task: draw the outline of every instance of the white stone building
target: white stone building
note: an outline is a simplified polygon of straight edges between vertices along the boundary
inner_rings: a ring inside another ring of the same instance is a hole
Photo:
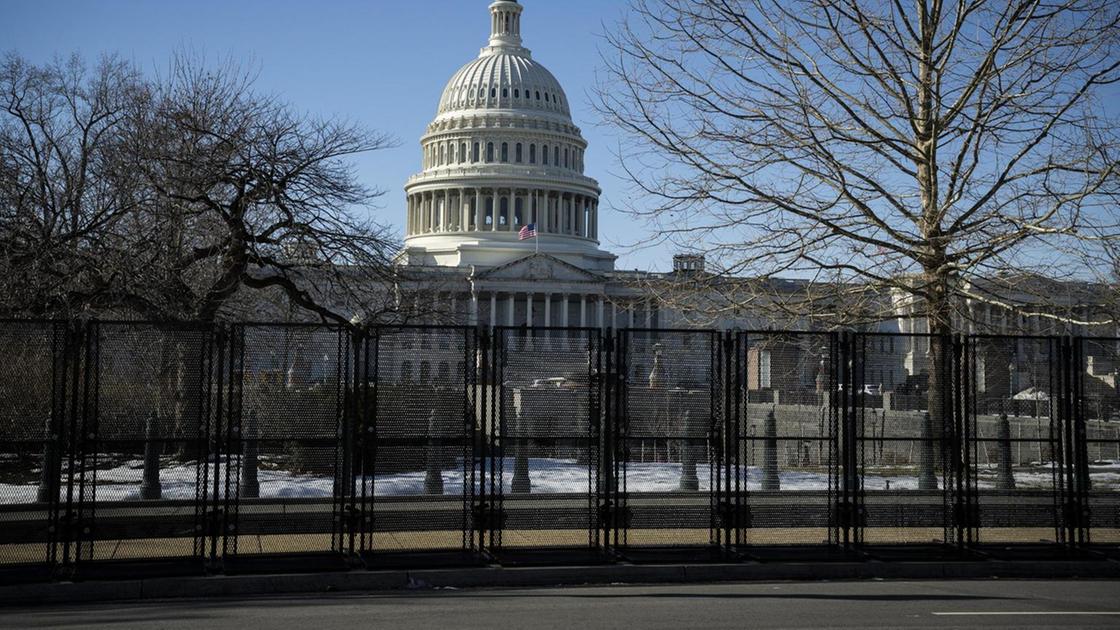
[[[635,274],[615,271],[616,256],[599,248],[599,185],[583,172],[588,146],[572,119],[567,95],[555,77],[521,44],[522,5],[512,0],[497,0],[490,5],[491,37],[477,58],[463,66],[449,81],[439,102],[437,115],[422,139],[423,170],[408,180],[406,241],[401,261],[417,282],[428,286],[438,312],[450,312],[457,323],[521,326],[647,327],[668,325],[649,298],[633,288]],[[537,239],[520,240],[518,233],[529,224],[536,227]]]

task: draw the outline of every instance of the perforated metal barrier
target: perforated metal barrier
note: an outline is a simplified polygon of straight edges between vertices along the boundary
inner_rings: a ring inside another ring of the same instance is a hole
[[[151,574],[501,564],[800,559],[813,556],[934,558],[1028,554],[1116,556],[1120,549],[1120,340],[1100,338],[899,335],[773,331],[543,329],[454,327],[19,321],[0,323],[0,581],[75,579]]]

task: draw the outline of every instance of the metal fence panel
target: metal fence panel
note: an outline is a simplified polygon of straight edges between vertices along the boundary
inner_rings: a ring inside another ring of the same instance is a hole
[[[366,510],[370,515],[369,530],[363,534],[362,550],[369,554],[371,566],[379,563],[378,555],[424,552],[467,551],[476,547],[472,510],[482,482],[474,446],[477,435],[485,429],[481,421],[484,384],[479,377],[479,347],[474,329],[459,327],[404,327],[378,329],[374,340],[375,354],[370,372],[375,376],[371,423],[363,426],[373,430],[373,437],[359,457],[362,471],[359,494],[366,498]]]
[[[1065,492],[1067,488],[1068,462],[1064,452],[1066,424],[1060,414],[1061,400],[1069,397],[1061,391],[1069,383],[1061,368],[1063,361],[1061,340],[1056,338],[973,336],[969,360],[972,434],[967,442],[966,454],[974,471],[976,499],[978,510],[978,544],[1063,544],[1066,539]]]
[[[0,326],[0,421],[0,576],[10,575],[12,579],[45,579],[49,577],[56,561],[55,546],[59,500],[66,487],[61,475],[63,448],[60,434],[64,410],[60,403],[65,383],[65,364],[62,359],[69,332],[64,323],[2,322]]]
[[[721,520],[734,524],[733,543],[740,546],[793,546],[838,544],[837,504],[841,479],[840,472],[837,361],[835,336],[828,334],[767,332],[737,334],[731,347],[733,361],[731,378],[737,392],[734,408],[729,410],[733,440],[723,476],[733,509],[720,511]]]
[[[600,419],[597,381],[604,368],[600,335],[597,330],[545,330],[499,329],[497,333],[500,367],[500,456],[504,460],[501,486],[502,528],[498,547],[492,551],[529,551],[553,548],[598,549],[600,542],[598,510],[601,487],[599,447]]]
[[[74,524],[68,537],[80,575],[96,574],[95,565],[124,560],[190,560],[201,571],[203,529],[198,498],[204,483],[207,464],[205,401],[205,386],[199,368],[209,347],[210,330],[203,326],[169,326],[141,323],[91,323],[85,334],[86,394],[69,403],[82,408],[81,420],[69,434],[70,450],[67,459],[69,490],[63,503]],[[68,544],[62,555],[69,559],[71,548]]]
[[[625,525],[621,544],[623,548],[707,546],[716,544],[714,509],[717,499],[714,480],[718,446],[712,439],[722,414],[718,378],[719,335],[714,331],[692,331],[620,330],[618,366],[625,395],[618,419],[621,439],[615,444],[622,474],[618,477],[620,503]]]
[[[343,549],[339,498],[343,492],[342,421],[345,410],[351,351],[349,331],[341,327],[325,325],[252,325],[237,329],[231,339],[234,387],[239,390],[224,429],[229,439],[227,452],[218,456],[226,475],[217,491],[231,500],[236,530],[232,534],[227,526],[226,555],[244,559],[275,554],[340,553]]]
[[[954,472],[950,453],[953,427],[952,400],[954,389],[951,339],[922,335],[858,334],[853,336],[852,379],[842,383],[851,413],[847,421],[854,423],[854,440],[850,445],[859,464],[858,523],[862,542],[869,545],[951,544],[955,541],[953,514]]]

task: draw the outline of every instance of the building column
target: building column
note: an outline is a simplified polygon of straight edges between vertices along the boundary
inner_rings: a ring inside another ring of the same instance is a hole
[[[516,298],[514,294],[510,292],[508,299],[508,326],[512,327],[516,325],[515,322],[515,308]]]
[[[646,311],[645,316],[645,328],[652,328],[653,322],[653,302],[650,298],[645,301],[645,307]]]
[[[497,293],[492,291],[490,294],[490,326],[495,327],[499,325],[498,321],[497,304]]]
[[[584,237],[585,207],[585,198],[581,195],[577,196],[576,215],[576,234],[580,237]]]
[[[526,297],[526,326],[530,328],[534,327],[533,314],[533,307],[535,294],[531,292],[527,292]]]
[[[475,188],[475,207],[472,209],[475,214],[475,232],[479,231],[483,229],[483,188]]]
[[[636,309],[637,301],[630,301],[629,305],[628,318],[628,327],[632,329],[635,328],[635,323]]]
[[[470,307],[469,324],[472,326],[478,326],[478,313],[479,301],[477,292],[472,290],[470,298]]]
[[[562,299],[561,325],[565,328],[569,327],[569,294],[564,293]]]
[[[597,296],[597,322],[600,329],[604,330],[606,329],[605,320],[605,294]]]
[[[587,302],[586,295],[581,294],[580,299],[580,328],[587,328]]]
[[[552,296],[551,292],[545,294],[545,327],[551,327],[551,300]]]
[[[498,190],[495,188],[490,191],[491,207],[491,216],[492,222],[490,226],[489,231],[493,232],[498,230],[500,207],[500,201],[498,195]]]
[[[618,329],[617,312],[617,307],[616,303],[612,299],[610,306],[611,316],[611,328]]]

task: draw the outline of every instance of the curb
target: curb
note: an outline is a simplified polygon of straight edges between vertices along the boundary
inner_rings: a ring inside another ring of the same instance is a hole
[[[764,563],[669,565],[614,565],[547,567],[496,567],[402,571],[360,571],[336,573],[159,578],[95,582],[35,584],[0,587],[0,606],[7,607],[58,604],[270,595],[498,587],[512,588],[624,583],[628,584],[775,581],[890,579],[973,579],[996,578],[1038,579],[1080,578],[1085,579],[1120,579],[1120,563],[1108,561],[981,561],[973,562],[892,562]]]

